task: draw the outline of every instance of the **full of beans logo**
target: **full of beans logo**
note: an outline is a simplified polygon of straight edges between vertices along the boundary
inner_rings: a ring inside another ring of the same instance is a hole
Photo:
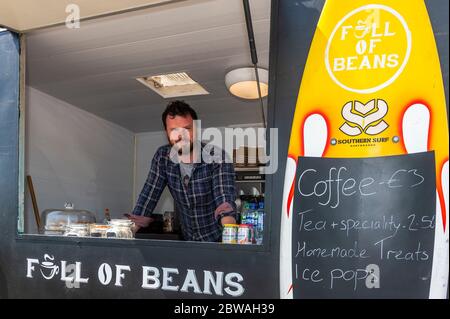
[[[348,91],[365,94],[374,93],[388,86],[398,78],[407,64],[411,50],[411,33],[405,20],[398,12],[387,6],[373,4],[358,8],[350,12],[340,20],[332,32],[327,45],[325,55],[325,62],[328,73],[336,84]]]

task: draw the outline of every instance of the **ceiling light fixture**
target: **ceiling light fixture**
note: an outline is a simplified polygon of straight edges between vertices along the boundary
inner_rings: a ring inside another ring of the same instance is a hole
[[[238,97],[245,99],[259,99],[259,94],[258,89],[255,69],[252,67],[246,67],[233,70],[227,73],[225,77],[225,82],[228,89],[232,94]],[[268,72],[266,69],[258,68],[259,81],[260,83],[261,96],[264,97],[268,95]]]

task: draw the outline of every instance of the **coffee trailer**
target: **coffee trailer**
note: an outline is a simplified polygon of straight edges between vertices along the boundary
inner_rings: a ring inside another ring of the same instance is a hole
[[[52,104],[48,96],[34,91],[26,93],[25,37],[28,31],[64,22],[67,13],[49,9],[47,16],[31,19],[28,12],[11,1],[4,1],[16,14],[0,15],[0,25],[8,29],[0,31],[0,289],[0,298],[296,298],[448,298],[448,49],[448,1],[440,0],[324,1],[271,0],[270,20],[269,93],[267,103],[267,128],[277,128],[278,140],[271,147],[271,160],[279,159],[278,169],[272,174],[265,174],[265,203],[264,240],[261,245],[241,245],[189,242],[172,240],[77,238],[27,233],[24,226],[26,186],[27,140],[34,138],[26,134],[27,95],[39,96],[43,104]],[[115,1],[108,7],[89,7],[81,22],[97,17],[144,10],[151,6],[163,9],[171,5],[189,8],[191,1]],[[56,109],[51,109],[46,116],[58,116]],[[61,133],[54,129],[52,137]]]

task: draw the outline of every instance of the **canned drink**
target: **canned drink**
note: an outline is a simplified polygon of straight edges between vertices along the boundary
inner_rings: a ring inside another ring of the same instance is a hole
[[[225,224],[223,229],[222,236],[222,243],[234,244],[238,243],[237,242],[238,224]]]
[[[241,224],[238,229],[238,243],[241,244],[252,244],[253,242],[254,235],[253,228],[251,225],[245,224]]]

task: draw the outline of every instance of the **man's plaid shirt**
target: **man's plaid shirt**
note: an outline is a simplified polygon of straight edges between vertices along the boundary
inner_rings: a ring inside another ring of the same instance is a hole
[[[226,203],[231,205],[234,211],[227,214],[236,218],[235,194],[235,175],[233,164],[223,162],[225,152],[222,152],[222,161],[216,161],[212,163],[206,163],[203,158],[201,163],[194,163],[192,175],[187,186],[184,185],[180,176],[180,165],[172,161],[169,157],[171,146],[166,144],[158,149],[151,163],[149,174],[133,211],[135,215],[151,216],[154,209],[165,187],[168,186],[169,190],[175,201],[180,216],[184,239],[192,241],[221,241],[222,228],[215,216],[215,211],[221,204]]]

